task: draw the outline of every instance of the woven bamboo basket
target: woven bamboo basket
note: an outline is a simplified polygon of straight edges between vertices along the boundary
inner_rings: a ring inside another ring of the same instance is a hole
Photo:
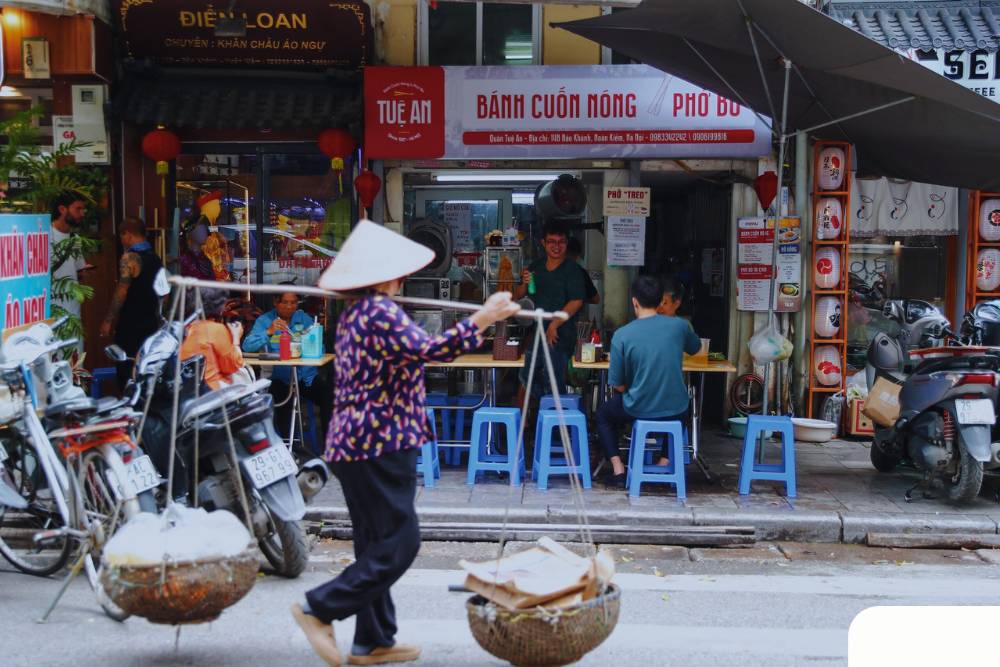
[[[552,612],[540,608],[514,611],[509,611],[488,603],[481,595],[472,596],[466,603],[470,628],[476,640],[485,651],[518,667],[535,667],[565,665],[575,662],[602,643],[612,632],[618,621],[620,605],[620,589],[612,584],[603,595],[574,606]]]
[[[171,624],[193,624],[215,620],[223,610],[243,598],[252,587],[257,577],[259,563],[256,554],[248,549],[238,556],[148,565],[127,565],[113,566],[106,563],[102,566],[101,582],[108,596],[127,613],[145,618],[152,623]]]

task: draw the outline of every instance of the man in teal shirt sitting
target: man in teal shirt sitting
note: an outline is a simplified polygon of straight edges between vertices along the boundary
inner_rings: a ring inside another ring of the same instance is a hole
[[[618,445],[619,427],[636,419],[669,420],[686,420],[690,399],[682,372],[683,353],[694,354],[700,350],[700,340],[685,319],[657,314],[664,291],[660,281],[650,276],[640,276],[631,284],[632,304],[637,318],[615,332],[611,343],[609,381],[615,391],[613,397],[604,403],[598,411],[596,420],[603,453],[612,465],[610,482],[613,486],[624,487],[626,476]],[[664,442],[663,455],[658,463],[665,466],[667,448]]]
[[[287,331],[291,334],[302,334],[315,322],[308,314],[298,309],[299,299],[296,293],[288,292],[275,297],[273,309],[262,314],[242,342],[243,352],[277,352],[279,348],[279,338],[282,332]],[[302,366],[297,368],[297,373],[300,397],[315,403],[320,415],[319,433],[321,441],[316,445],[321,451],[324,447],[326,430],[332,410],[332,398],[325,382],[320,378],[316,367]],[[291,366],[276,366],[272,368],[270,392],[277,403],[283,401],[289,394],[291,378]],[[275,410],[275,426],[282,436],[287,437],[291,414],[291,400]]]

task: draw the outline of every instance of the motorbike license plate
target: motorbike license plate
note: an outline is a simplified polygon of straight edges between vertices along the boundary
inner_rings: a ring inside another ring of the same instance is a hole
[[[960,424],[978,424],[993,425],[996,420],[993,403],[990,399],[959,399],[955,401],[957,419]]]
[[[155,487],[159,484],[159,476],[149,456],[143,455],[132,460],[127,466],[127,480],[129,485],[129,489],[136,494],[139,494]]]
[[[297,471],[297,467],[293,458],[287,448],[282,444],[276,444],[246,459],[243,463],[248,474],[255,488],[261,489],[288,476],[295,475]]]

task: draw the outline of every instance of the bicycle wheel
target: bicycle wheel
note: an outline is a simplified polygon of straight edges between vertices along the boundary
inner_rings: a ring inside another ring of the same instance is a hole
[[[100,582],[101,557],[104,546],[120,525],[137,512],[135,499],[126,503],[121,495],[117,479],[113,471],[118,465],[112,466],[100,449],[93,449],[84,453],[79,459],[77,475],[70,475],[75,485],[76,526],[90,535],[84,568],[89,582],[96,595],[100,605],[108,616],[117,621],[124,621],[129,615],[116,605],[106,594]],[[109,456],[119,456],[113,449],[109,447]]]
[[[13,429],[5,429],[0,445],[6,457],[0,469],[0,473],[11,488],[16,489],[29,505],[24,509],[15,509],[0,505],[0,554],[20,571],[37,576],[49,576],[62,569],[68,561],[71,553],[73,539],[65,535],[48,541],[41,545],[35,543],[33,538],[38,532],[62,528],[66,525],[52,496],[52,489],[38,460],[36,452],[30,444]]]

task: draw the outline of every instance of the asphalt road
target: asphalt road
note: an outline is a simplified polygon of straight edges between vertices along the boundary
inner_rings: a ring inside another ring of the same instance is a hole
[[[579,663],[583,665],[767,665],[841,665],[847,662],[847,630],[854,615],[872,605],[993,605],[1000,597],[1000,569],[969,552],[926,552],[877,550],[841,545],[767,545],[751,550],[699,550],[646,546],[613,547],[620,574],[615,579],[623,589],[622,615],[616,630],[605,643]],[[133,618],[120,625],[103,616],[84,580],[75,583],[46,625],[35,622],[58,587],[58,581],[26,577],[0,565],[0,664],[10,666],[98,665],[102,667],[179,665],[238,666],[320,665],[287,611],[304,590],[325,580],[351,561],[350,543],[325,541],[315,545],[309,571],[293,582],[265,574],[245,599],[229,609],[215,623],[174,629]],[[447,585],[464,579],[456,564],[458,558],[485,559],[493,555],[496,546],[485,544],[426,543],[415,566],[393,590],[399,618],[399,640],[423,645],[420,665],[506,665],[482,651],[469,633],[464,607],[467,594],[447,593]],[[348,621],[335,625],[341,648],[349,646],[354,624]]]

